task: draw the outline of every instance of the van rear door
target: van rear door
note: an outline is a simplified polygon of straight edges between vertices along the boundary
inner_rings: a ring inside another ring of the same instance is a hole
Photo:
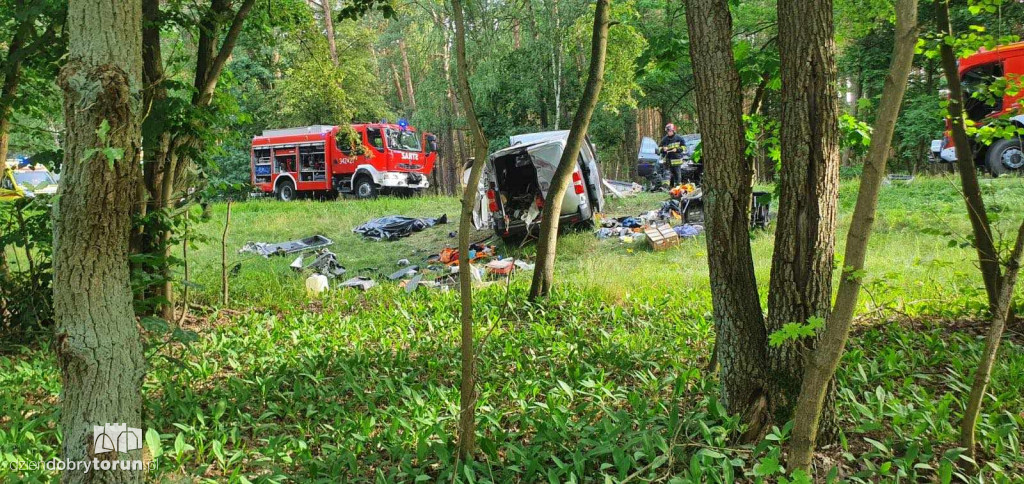
[[[564,148],[560,141],[553,140],[530,146],[527,150],[532,159],[537,176],[537,181],[543,197],[547,199],[550,186]],[[571,188],[566,193],[562,201],[561,215],[573,214],[579,210],[580,198]]]
[[[585,177],[588,187],[589,196],[594,212],[603,212],[604,202],[603,187],[596,157],[596,150],[593,144],[587,139],[581,149],[581,154],[585,167]]]

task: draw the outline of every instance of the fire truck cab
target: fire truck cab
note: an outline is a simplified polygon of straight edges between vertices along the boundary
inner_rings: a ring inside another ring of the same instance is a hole
[[[998,117],[1007,117],[1009,122],[1020,128],[1024,128],[1024,111],[1021,106],[1024,91],[1007,88],[1003,96],[992,99],[975,97],[975,93],[985,92],[996,79],[1005,78],[1008,86],[1021,82],[1024,75],[1024,41],[981,51],[959,60],[958,69],[963,91],[965,117],[977,123],[986,123]],[[971,142],[976,164],[986,169],[994,176],[1021,171],[1024,167],[1024,148],[1020,137],[1006,139],[998,139],[987,145]],[[945,162],[955,162],[957,158],[950,131],[949,120],[943,141],[933,143],[931,150],[934,157]]]
[[[349,193],[361,198],[372,198],[382,191],[411,193],[429,187],[428,177],[436,159],[436,138],[430,134],[419,136],[414,129],[403,124],[367,123],[351,125],[363,150],[356,150],[341,141],[339,126],[320,125],[292,128],[267,130],[252,140],[251,161],[251,181],[256,188],[265,193],[272,193],[283,201],[292,200],[302,193]]]

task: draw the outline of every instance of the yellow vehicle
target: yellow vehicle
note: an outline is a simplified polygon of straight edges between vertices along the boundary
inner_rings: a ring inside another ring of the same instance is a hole
[[[32,198],[39,195],[52,195],[56,193],[58,183],[47,169],[41,165],[30,168],[16,168],[17,164],[5,163],[3,174],[0,178],[0,201],[24,198]]]
[[[7,201],[19,199],[25,197],[24,191],[17,185],[13,176],[13,169],[5,163],[0,181],[0,201]]]

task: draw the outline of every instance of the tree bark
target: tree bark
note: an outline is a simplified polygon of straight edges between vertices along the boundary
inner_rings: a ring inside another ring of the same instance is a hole
[[[831,0],[780,0],[778,6],[780,69],[782,84],[780,136],[782,160],[778,219],[771,273],[766,328],[769,334],[779,330],[787,323],[806,323],[812,318],[826,319],[831,309],[832,282],[839,176],[839,103]],[[799,393],[804,372],[804,357],[814,346],[814,338],[804,338],[768,348],[768,370],[771,374],[769,405],[777,424],[790,420]],[[833,405],[834,389],[829,391],[821,420],[819,434],[829,442],[837,431]]]
[[[1000,292],[995,310],[993,314],[993,320],[986,337],[986,342],[982,357],[976,370],[964,417],[961,423],[960,446],[966,448],[973,460],[977,458],[975,435],[975,431],[987,386],[989,382],[997,353],[1001,342],[1001,338],[1011,313],[1010,308],[1014,288],[1016,284],[1024,251],[1024,222],[1023,220],[1018,232],[1013,250],[1005,272],[1000,283]]]
[[[530,293],[530,299],[548,295],[554,280],[554,264],[562,201],[568,188],[571,176],[577,166],[579,154],[586,137],[592,114],[596,107],[603,83],[609,24],[609,0],[597,0],[592,35],[592,45],[589,72],[580,105],[573,119],[566,144],[552,178],[545,201],[540,227],[535,268]]]
[[[957,64],[957,60],[952,47],[944,42],[940,42],[940,56],[949,91],[947,108],[964,198],[973,232],[975,245],[992,315],[997,313],[1000,275],[999,260],[980,187],[974,162],[974,155],[966,131],[963,112],[963,95]],[[949,20],[948,0],[935,0],[937,28],[941,35],[954,35]]]
[[[405,41],[400,39],[398,43],[402,58],[403,72],[408,94],[409,104],[411,111],[416,111],[416,104],[414,87],[411,72],[410,65],[408,59]]]
[[[749,422],[762,418],[757,409],[764,406],[766,354],[767,339],[751,253],[749,233],[749,214],[752,192],[752,165],[745,155],[745,139],[742,115],[742,88],[732,51],[732,20],[727,0],[686,0],[686,7],[690,41],[690,55],[694,65],[695,97],[705,159],[714,161],[705,164],[704,191],[706,234],[713,312],[716,329],[716,359],[719,364],[723,403],[730,413],[745,415]]]
[[[231,207],[232,203],[229,199],[226,204],[226,210],[224,226],[221,239],[221,260],[222,304],[225,308],[229,303],[229,287],[228,274],[227,251],[226,243],[231,219]]]
[[[468,183],[464,190],[458,237],[459,251],[459,271],[461,306],[461,363],[460,412],[458,432],[458,447],[461,458],[465,460],[471,459],[476,449],[475,428],[475,408],[477,396],[475,388],[475,354],[473,344],[472,269],[469,258],[470,233],[477,189],[488,153],[488,143],[476,114],[469,81],[468,63],[466,59],[465,24],[461,0],[452,0],[455,34],[458,92],[472,137],[475,155]]]
[[[141,50],[141,3],[109,0],[69,0],[67,27],[69,53],[59,79],[65,96],[64,109],[67,136],[62,181],[54,212],[54,309],[57,328],[55,346],[62,377],[61,422],[63,436],[62,457],[68,460],[100,460],[141,459],[141,449],[124,455],[113,452],[96,454],[92,425],[123,423],[130,427],[142,427],[141,385],[145,372],[145,362],[132,304],[132,293],[129,282],[128,245],[140,160],[142,67]],[[142,482],[142,471],[64,472],[63,482]],[[102,152],[92,151],[109,147],[123,150],[123,156],[111,160]]]
[[[810,471],[820,417],[829,384],[833,377],[842,355],[847,341],[862,282],[867,247],[873,226],[879,193],[884,176],[895,124],[899,113],[913,61],[917,35],[917,0],[896,0],[896,27],[893,54],[872,133],[872,140],[864,167],[855,209],[847,237],[842,275],[835,304],[822,332],[817,347],[808,363],[794,415],[795,422],[789,456],[791,467]]]
[[[392,64],[392,73],[397,93],[400,106],[404,109],[406,105],[404,90],[401,83],[400,77],[395,66]]]

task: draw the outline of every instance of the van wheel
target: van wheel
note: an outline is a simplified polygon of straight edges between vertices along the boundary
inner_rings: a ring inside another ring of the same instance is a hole
[[[277,193],[278,199],[285,202],[294,200],[296,196],[296,192],[294,184],[291,180],[284,180],[278,184]]]
[[[1020,171],[1024,166],[1024,145],[1021,138],[1011,138],[998,140],[990,146],[986,154],[986,165],[993,177],[998,177],[1005,174],[1016,173]]]
[[[374,198],[378,195],[378,190],[373,181],[369,176],[363,175],[356,179],[353,190],[357,198],[362,199],[369,199]]]

